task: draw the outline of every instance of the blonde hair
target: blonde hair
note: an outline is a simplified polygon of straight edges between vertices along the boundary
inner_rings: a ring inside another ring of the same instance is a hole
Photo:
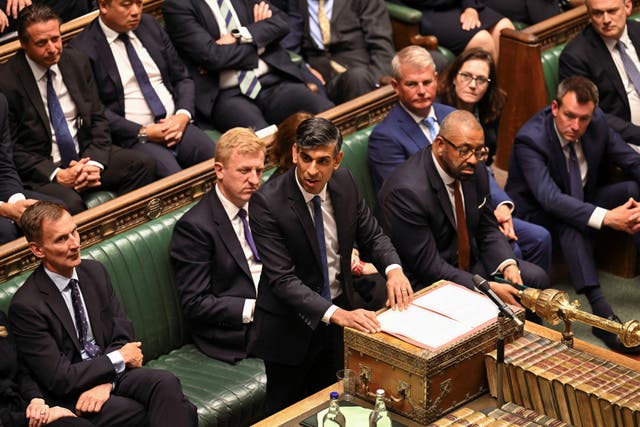
[[[248,128],[237,127],[229,130],[222,135],[218,141],[216,147],[215,160],[225,165],[234,151],[242,154],[263,152],[266,156],[266,144],[256,135],[254,131]]]

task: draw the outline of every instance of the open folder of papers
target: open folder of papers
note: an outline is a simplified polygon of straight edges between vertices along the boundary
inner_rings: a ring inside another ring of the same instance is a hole
[[[496,320],[498,313],[497,307],[484,295],[453,283],[448,282],[414,299],[408,310],[402,311],[387,310],[378,315],[382,330],[412,344],[431,351],[435,351],[471,333]]]

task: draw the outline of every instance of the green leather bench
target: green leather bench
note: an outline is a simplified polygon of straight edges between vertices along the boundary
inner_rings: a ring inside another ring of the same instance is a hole
[[[344,136],[342,149],[344,155],[341,166],[349,169],[360,191],[370,208],[374,210],[377,200],[377,195],[374,189],[368,163],[368,143],[369,137],[375,126],[370,126],[348,135]]]
[[[185,393],[198,408],[200,426],[247,426],[263,418],[263,405],[266,395],[266,378],[263,361],[256,359],[247,359],[233,365],[210,358],[202,353],[191,343],[188,328],[182,316],[174,281],[174,275],[168,258],[168,247],[175,222],[186,211],[187,207],[156,219],[83,250],[83,257],[97,260],[103,263],[108,270],[117,295],[134,324],[136,335],[142,342],[147,367],[166,369],[176,374],[180,379]],[[12,296],[30,273],[26,273],[0,285],[0,309],[6,312]]]

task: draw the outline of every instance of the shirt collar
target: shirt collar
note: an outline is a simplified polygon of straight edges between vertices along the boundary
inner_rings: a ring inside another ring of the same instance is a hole
[[[104,34],[108,44],[110,44],[117,40],[120,33],[112,29],[106,25],[101,17],[99,17],[99,24]],[[126,32],[130,39],[137,39],[136,34],[132,31]]]
[[[298,187],[300,190],[302,194],[306,204],[307,204],[317,195],[315,194],[309,193],[303,188],[298,179],[297,172],[297,167],[296,165],[296,169],[294,172],[295,179]],[[326,198],[326,192],[327,187],[326,183],[318,195],[323,203],[325,202]]]
[[[432,150],[431,154],[438,173],[445,184],[446,186],[450,186],[455,182],[455,178],[446,173],[446,172],[440,165],[433,150]]]
[[[37,82],[41,81],[45,75],[48,69],[38,64],[34,61],[25,53],[25,57],[34,77]],[[56,75],[60,75],[60,72],[58,64],[53,64],[49,69]]]
[[[218,184],[216,182],[215,188],[216,194],[217,194],[226,213],[230,221],[234,220],[238,213],[241,208],[248,212],[248,201],[243,207],[238,207],[226,198],[220,189]]]
[[[45,267],[44,268],[45,272],[48,276],[53,282],[56,287],[59,291],[59,292],[63,292],[67,287],[71,279],[79,280],[76,269],[74,267],[71,277],[67,277],[54,272]]]
[[[557,128],[557,126],[555,120],[553,121],[554,127],[554,129],[559,140],[561,145],[561,149],[562,147],[563,149],[569,145],[572,141],[569,141],[564,138],[560,133]]]
[[[417,115],[412,112],[400,102],[399,102],[401,106],[410,116],[417,124],[420,124],[425,118],[429,117],[433,117],[436,123],[438,121],[432,104],[429,109],[429,113],[425,117],[421,117]]]
[[[625,24],[625,27],[619,39],[610,38],[601,36],[604,42],[608,49],[612,52],[616,49],[616,45],[618,41],[622,42],[628,47],[633,45],[629,37],[628,32],[628,28]]]

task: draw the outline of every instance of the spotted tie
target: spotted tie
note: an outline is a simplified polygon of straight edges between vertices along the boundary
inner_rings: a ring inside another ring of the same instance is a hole
[[[101,354],[101,348],[87,339],[88,331],[89,327],[88,322],[88,318],[84,309],[81,298],[77,279],[71,279],[68,285],[71,291],[71,297],[79,338],[81,346],[92,359]]]

